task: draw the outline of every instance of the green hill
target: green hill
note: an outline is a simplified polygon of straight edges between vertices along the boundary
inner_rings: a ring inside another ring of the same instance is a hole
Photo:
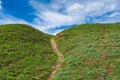
[[[58,34],[55,38],[57,42],[58,46],[58,48],[64,55],[65,60],[61,67],[57,73],[54,79],[55,80],[120,80],[120,24],[118,23],[114,24],[85,24],[74,27],[66,30]]]
[[[61,64],[60,68],[54,78],[54,80],[120,80],[120,26],[119,22],[114,24],[87,24],[79,25],[75,27],[65,30],[55,36],[55,42],[57,42],[57,45],[54,44],[55,48],[58,48],[57,52],[62,53],[64,56],[64,62],[59,63]],[[5,25],[1,25],[0,28],[0,80],[47,80],[48,76],[54,71],[52,68],[57,62],[57,58],[55,54],[51,48],[50,39],[53,36],[46,34],[45,34],[40,31],[35,29],[30,26],[22,24],[9,24]],[[57,70],[57,65],[56,68]]]
[[[52,50],[51,48],[50,41],[49,41],[52,36],[47,34],[45,34],[27,25],[21,24],[9,24],[7,25],[1,25],[0,28],[0,80],[46,80],[50,73],[51,73],[53,65],[57,62],[56,61],[57,57],[56,56]]]

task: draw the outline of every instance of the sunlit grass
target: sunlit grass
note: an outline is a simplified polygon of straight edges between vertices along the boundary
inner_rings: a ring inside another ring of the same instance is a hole
[[[0,28],[0,80],[46,80],[51,72],[52,70],[53,65],[56,63],[57,58],[53,51],[52,50],[50,44],[49,38],[53,36],[51,36],[47,34],[45,34],[27,25],[19,24],[12,24],[8,25],[1,25]]]
[[[55,80],[120,80],[120,58],[120,24],[84,24],[82,25],[76,26],[76,27],[68,29],[58,34],[56,38],[57,43],[60,50],[64,55],[65,57],[65,62],[63,63],[61,68],[56,75],[54,79]]]

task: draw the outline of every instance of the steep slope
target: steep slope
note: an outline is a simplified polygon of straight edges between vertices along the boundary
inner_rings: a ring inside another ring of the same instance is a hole
[[[27,25],[21,24],[9,24],[7,25],[1,25],[0,28],[0,80],[47,80],[47,79],[49,75],[52,71],[52,67],[56,62],[57,58],[53,51],[52,51],[50,43],[50,39],[52,36],[43,33]]]
[[[120,80],[120,24],[118,23],[114,24],[85,24],[77,26],[73,28],[68,29],[58,34],[55,39],[58,45],[58,49],[64,54],[64,62],[62,65],[62,66],[55,76],[54,80]]]

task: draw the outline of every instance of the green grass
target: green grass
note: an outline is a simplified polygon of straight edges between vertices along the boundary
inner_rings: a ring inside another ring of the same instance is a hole
[[[49,39],[53,36],[46,34],[45,34],[27,25],[21,24],[9,24],[5,25],[1,25],[0,28],[0,80],[46,80],[51,72],[52,71],[52,67],[56,62],[57,58],[53,51],[52,51]]]
[[[58,48],[64,55],[65,60],[56,75],[54,79],[55,80],[120,80],[120,23],[115,23],[117,24],[85,24],[77,26],[73,28],[68,29],[58,34],[55,38],[56,41],[58,45]],[[7,25],[1,25],[0,28],[0,80],[47,80],[47,79],[49,75],[52,71],[52,67],[56,62],[57,58],[51,48],[50,41],[49,41],[52,36],[47,34],[45,34],[27,25],[21,24],[9,24]]]
[[[55,38],[57,42],[59,50],[64,54],[65,60],[60,69],[57,73],[54,79],[55,80],[120,80],[120,24],[116,23],[117,24],[85,24],[74,27],[66,30],[58,34]]]

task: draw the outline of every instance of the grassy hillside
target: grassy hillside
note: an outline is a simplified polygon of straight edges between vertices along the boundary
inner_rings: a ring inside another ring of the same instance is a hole
[[[1,25],[0,28],[0,80],[46,80],[48,76],[51,72],[52,71],[52,67],[56,62],[56,56],[53,52],[51,48],[50,42],[49,40],[51,36],[47,34],[45,34],[27,25],[21,24],[10,24],[6,25]]]
[[[56,75],[54,79],[55,80],[120,80],[120,24],[116,23],[118,24],[85,24],[77,26],[73,28],[68,29],[58,34],[56,38],[57,43],[60,50],[64,55],[65,59],[64,63],[63,63],[61,68]]]

